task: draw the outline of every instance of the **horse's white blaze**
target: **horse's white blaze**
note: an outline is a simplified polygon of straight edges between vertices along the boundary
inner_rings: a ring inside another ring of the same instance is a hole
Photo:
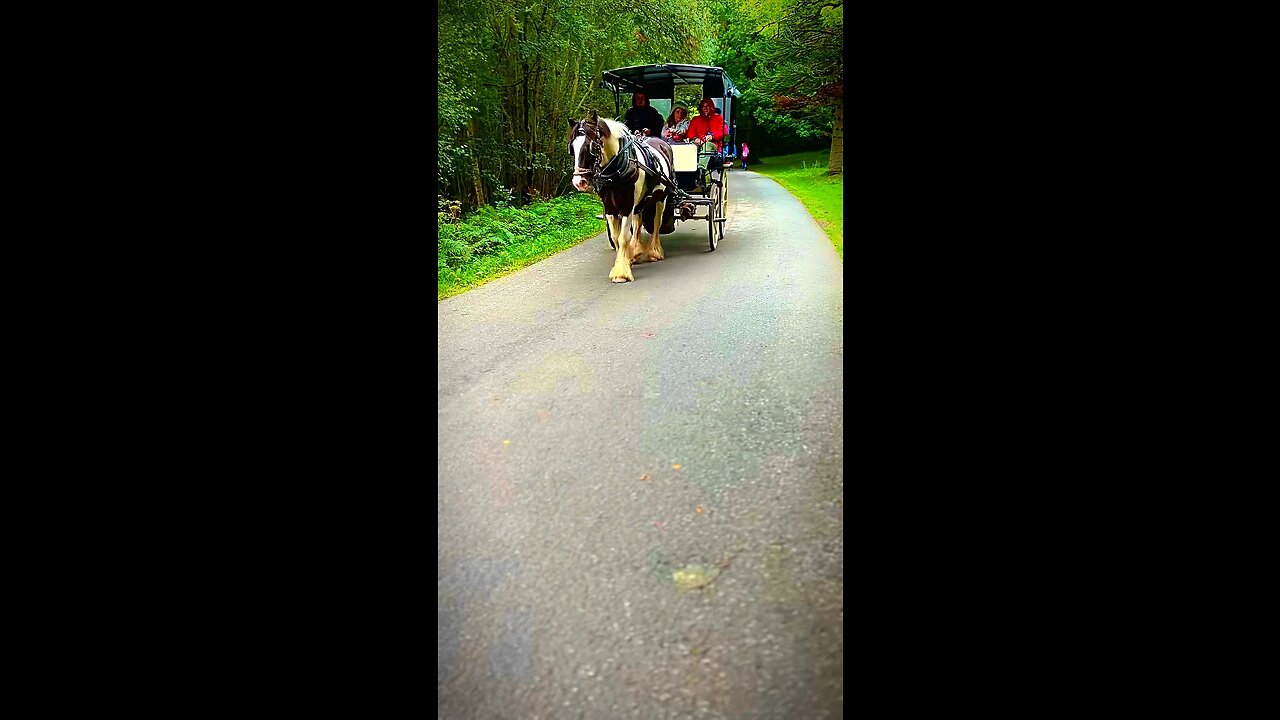
[[[572,143],[572,149],[573,161],[575,165],[575,170],[579,169],[577,165],[581,157],[583,146],[586,141],[586,136],[578,135]],[[587,181],[579,174],[575,173],[572,179],[572,183],[575,188],[580,191],[586,191],[588,187]]]

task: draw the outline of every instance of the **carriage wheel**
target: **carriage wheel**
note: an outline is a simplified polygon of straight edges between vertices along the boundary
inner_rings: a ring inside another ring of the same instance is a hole
[[[721,185],[717,183],[713,183],[709,189],[711,200],[711,204],[708,210],[707,218],[708,228],[708,235],[710,251],[714,252],[717,248],[719,240],[723,233],[717,233],[717,225],[716,218],[718,217],[721,198]]]
[[[722,207],[721,217],[727,217],[728,193],[727,185],[729,172],[726,170],[722,172],[721,181],[721,209]],[[721,225],[721,236],[723,239],[723,222]]]
[[[723,205],[724,213],[720,216],[723,218],[728,218],[728,173],[724,173],[724,177],[721,183],[721,204]]]

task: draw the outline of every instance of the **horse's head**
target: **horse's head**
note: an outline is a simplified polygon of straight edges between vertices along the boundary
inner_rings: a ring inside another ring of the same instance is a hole
[[[588,190],[590,182],[603,163],[604,140],[611,135],[608,125],[593,112],[583,121],[568,120],[569,130],[568,147],[574,166],[572,184],[579,192]]]

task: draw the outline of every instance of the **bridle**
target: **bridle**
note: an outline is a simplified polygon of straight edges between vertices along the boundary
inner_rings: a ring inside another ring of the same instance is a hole
[[[600,137],[597,121],[593,120],[580,122],[575,136],[585,136],[587,140],[587,154],[594,161],[591,168],[577,167],[578,157],[574,157],[575,168],[573,174],[582,176],[586,180],[594,183],[594,178],[601,167],[603,148]],[[591,132],[586,132],[589,121]],[[569,144],[572,150],[572,143]]]
[[[592,167],[588,168],[578,167],[578,157],[574,158],[575,169],[573,174],[582,176],[589,183],[598,195],[605,188],[625,182],[635,182],[637,167],[632,151],[635,140],[633,135],[629,133],[620,139],[618,153],[602,166],[603,158],[603,147],[598,125],[599,119],[594,116],[579,123],[575,136],[584,136],[587,140],[586,152],[593,161]]]

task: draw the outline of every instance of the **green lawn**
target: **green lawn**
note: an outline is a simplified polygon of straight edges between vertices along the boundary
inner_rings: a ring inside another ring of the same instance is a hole
[[[777,182],[798,198],[829,236],[839,255],[843,260],[843,175],[830,176],[826,175],[829,153],[828,149],[780,156],[766,156],[758,163],[748,161],[749,169],[766,175]]]
[[[456,222],[445,222],[442,217],[438,226],[438,301],[465,291],[517,270],[577,244],[604,231],[604,222],[594,217],[602,211],[600,201],[594,194],[576,193],[537,203],[522,208],[485,206]]]

